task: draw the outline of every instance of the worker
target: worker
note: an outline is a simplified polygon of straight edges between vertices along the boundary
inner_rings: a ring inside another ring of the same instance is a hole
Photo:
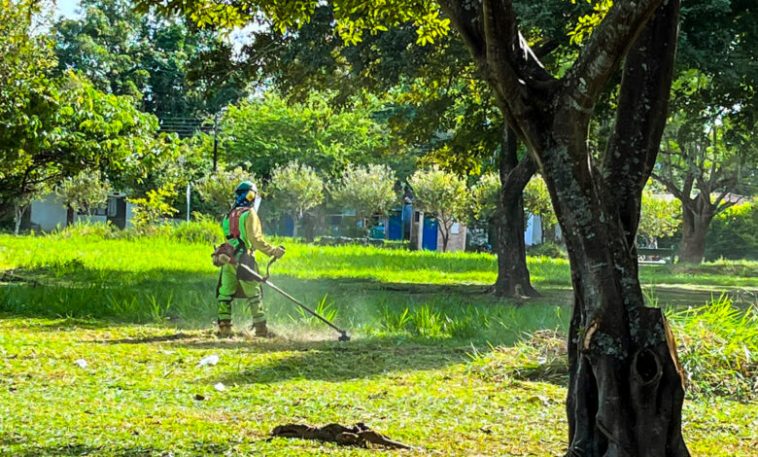
[[[234,207],[221,223],[228,244],[233,248],[234,262],[222,264],[217,287],[218,311],[218,337],[228,337],[232,335],[232,301],[236,298],[244,298],[251,311],[254,334],[259,337],[273,337],[274,333],[268,329],[262,301],[262,288],[260,283],[254,280],[254,276],[237,264],[245,265],[259,272],[253,251],[258,250],[269,256],[280,258],[286,253],[283,247],[274,247],[264,240],[261,223],[253,204],[258,194],[257,186],[252,181],[245,181],[236,186]]]

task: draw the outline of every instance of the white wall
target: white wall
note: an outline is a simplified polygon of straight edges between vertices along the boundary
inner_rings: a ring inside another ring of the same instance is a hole
[[[54,193],[50,193],[43,198],[38,200],[34,200],[31,204],[31,224],[39,226],[42,231],[50,231],[60,227],[66,227],[66,222],[67,210]],[[79,222],[100,223],[106,223],[107,217],[103,215],[96,215],[92,216],[82,215],[75,215],[75,221]],[[126,227],[132,226],[131,220],[133,213],[133,205],[127,201],[126,206]]]
[[[126,205],[126,223],[125,227],[128,228],[132,226],[132,222],[131,222],[133,215],[133,209],[134,205],[129,202],[129,200],[127,200]]]
[[[542,230],[541,217],[533,215],[528,215],[524,237],[525,237],[525,245],[529,246],[541,243],[542,241]]]
[[[66,224],[66,220],[67,212],[57,197],[52,193],[39,200],[36,200],[31,203],[31,213],[30,215],[31,223],[38,226],[45,231],[50,231],[59,226],[63,228]]]

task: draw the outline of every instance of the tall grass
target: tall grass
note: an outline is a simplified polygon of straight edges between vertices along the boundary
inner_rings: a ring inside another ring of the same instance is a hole
[[[717,394],[740,398],[754,398],[758,396],[758,309],[755,303],[743,309],[734,306],[728,295],[723,295],[702,306],[670,312],[669,316],[679,340],[679,357],[689,379],[690,391],[696,394]]]
[[[431,338],[513,340],[523,337],[524,331],[564,328],[569,313],[564,307],[570,298],[554,294],[520,307],[505,305],[482,291],[495,281],[496,259],[490,254],[418,252],[362,246],[317,246],[303,244],[290,239],[272,239],[287,246],[287,254],[272,270],[274,282],[345,325],[365,328],[365,333],[403,335],[408,337]],[[36,288],[33,282],[6,284],[0,290],[0,311],[42,316],[73,316],[137,322],[176,322],[182,325],[205,325],[214,318],[217,271],[210,263],[210,253],[218,228],[211,222],[159,227],[153,235],[115,231],[104,225],[77,225],[46,236],[0,236],[0,269],[15,268],[18,275],[39,281]],[[684,288],[707,283],[749,286],[758,263],[736,262],[734,268],[745,276],[717,274],[730,263],[721,262],[700,267],[700,274],[674,266],[642,268],[643,281],[659,284],[682,284]],[[570,290],[570,272],[566,260],[543,257],[529,257],[529,268],[537,289]],[[308,316],[300,316],[296,307],[274,292],[266,291],[264,300],[272,319],[312,321]],[[265,263],[265,256],[259,256],[259,262]]]

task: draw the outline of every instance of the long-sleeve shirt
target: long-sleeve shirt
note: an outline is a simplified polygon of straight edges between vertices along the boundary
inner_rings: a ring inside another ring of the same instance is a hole
[[[242,215],[240,223],[240,236],[248,249],[250,251],[258,250],[269,256],[273,255],[275,248],[267,242],[265,241],[261,222],[255,210],[251,208]]]

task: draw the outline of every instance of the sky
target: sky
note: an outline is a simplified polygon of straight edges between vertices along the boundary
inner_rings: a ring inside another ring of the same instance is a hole
[[[59,15],[71,18],[76,16],[76,11],[79,6],[79,0],[57,0],[56,5],[56,16],[60,16]]]

